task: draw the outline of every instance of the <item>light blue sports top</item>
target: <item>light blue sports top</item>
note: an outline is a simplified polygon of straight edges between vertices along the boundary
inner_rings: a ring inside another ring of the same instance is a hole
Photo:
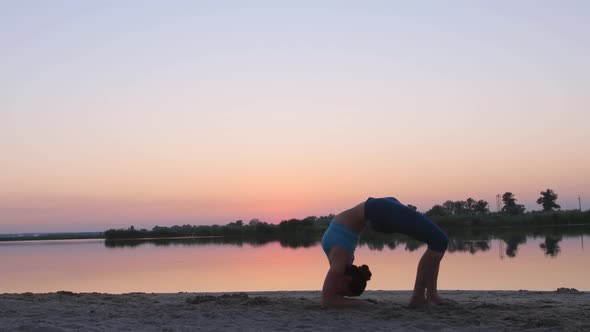
[[[332,221],[323,236],[322,241],[322,247],[326,255],[329,256],[330,249],[334,246],[337,246],[342,248],[349,252],[351,259],[349,263],[352,264],[354,257],[354,252],[359,238],[359,234],[340,224],[336,223]]]

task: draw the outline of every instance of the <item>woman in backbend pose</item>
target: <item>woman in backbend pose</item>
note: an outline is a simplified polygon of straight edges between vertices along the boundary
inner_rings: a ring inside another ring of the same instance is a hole
[[[322,247],[328,258],[330,267],[325,279],[322,290],[321,303],[323,307],[338,307],[362,304],[366,304],[373,301],[346,298],[349,296],[358,296],[364,291],[367,281],[371,278],[371,273],[366,265],[358,266],[353,265],[354,253],[360,233],[369,224],[376,232],[405,234],[428,244],[428,248],[419,261],[416,278],[410,306],[415,307],[430,303],[443,304],[451,301],[441,298],[437,293],[437,281],[440,263],[448,245],[448,237],[441,229],[422,214],[413,210],[402,204],[396,199],[392,197],[386,198],[370,198],[354,207],[343,212],[334,217],[324,235],[322,241]]]

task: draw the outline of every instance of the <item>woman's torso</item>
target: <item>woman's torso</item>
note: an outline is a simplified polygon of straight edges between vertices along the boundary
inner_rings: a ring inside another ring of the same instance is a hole
[[[337,223],[346,227],[352,231],[360,234],[366,226],[367,223],[365,219],[365,211],[364,213],[365,202],[363,202],[350,209],[344,211],[335,216],[332,222]]]

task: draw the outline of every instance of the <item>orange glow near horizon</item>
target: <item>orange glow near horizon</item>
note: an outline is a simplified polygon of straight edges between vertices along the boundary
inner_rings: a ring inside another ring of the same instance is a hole
[[[456,200],[471,198],[488,200],[491,210],[495,211],[495,194],[512,191],[520,202],[530,208],[539,209],[535,201],[540,191],[550,187],[560,195],[558,201],[566,209],[578,208],[576,192],[583,192],[585,183],[583,179],[573,180],[564,177],[559,180],[560,186],[540,186],[525,178],[516,185],[510,185],[508,180],[486,180],[484,176],[477,178],[465,176],[465,182],[452,182],[455,178],[436,180],[427,176],[411,179],[411,174],[405,173],[406,178],[394,177],[380,183],[381,173],[369,178],[362,175],[338,182],[328,179],[323,181],[318,177],[307,178],[299,177],[300,183],[294,177],[284,181],[278,179],[266,183],[249,180],[232,187],[228,184],[214,190],[200,190],[198,186],[176,183],[178,189],[175,193],[173,185],[129,191],[122,190],[117,193],[85,194],[80,189],[62,194],[16,194],[0,196],[0,233],[7,233],[21,225],[31,224],[35,231],[98,230],[115,225],[126,228],[131,222],[147,227],[176,224],[180,222],[196,224],[223,224],[239,219],[247,221],[254,218],[273,223],[292,218],[303,218],[310,215],[336,214],[363,201],[368,197],[395,196],[404,203],[418,206],[419,210],[424,211],[449,199]],[[115,181],[107,181],[122,189],[122,183]],[[192,193],[186,188],[195,188]],[[147,195],[141,195],[144,189]],[[584,209],[588,205],[583,201]]]

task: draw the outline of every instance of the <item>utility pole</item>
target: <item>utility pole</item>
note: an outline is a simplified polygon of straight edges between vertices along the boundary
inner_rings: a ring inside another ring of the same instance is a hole
[[[578,199],[579,203],[579,207],[580,213],[582,211],[581,202],[581,197],[579,194]]]
[[[500,194],[497,194],[496,197],[496,204],[497,212],[500,212],[501,210],[500,198]]]

